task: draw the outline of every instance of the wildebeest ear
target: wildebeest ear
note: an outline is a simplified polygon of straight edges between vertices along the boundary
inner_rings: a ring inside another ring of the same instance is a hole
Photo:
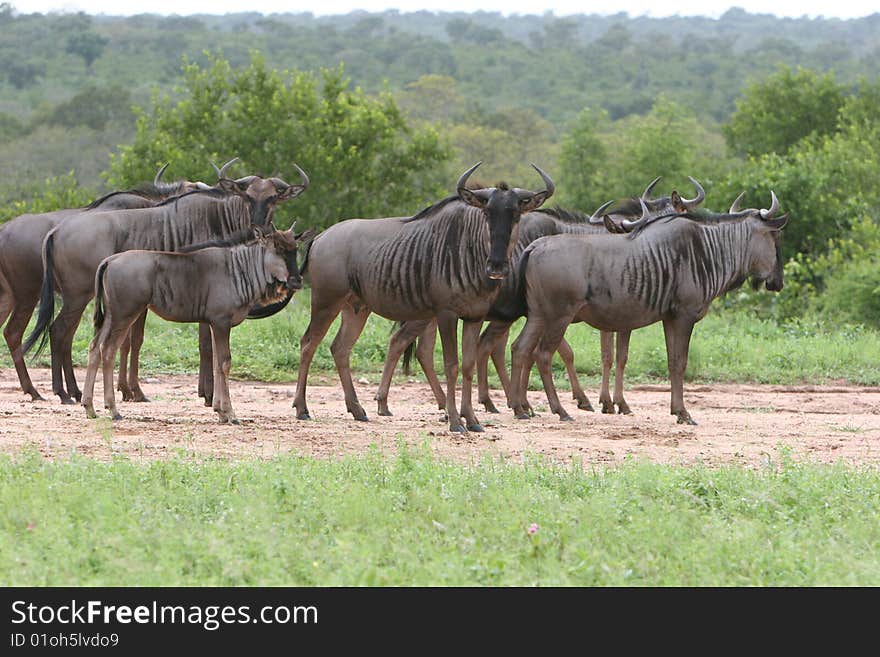
[[[783,229],[787,223],[790,215],[786,213],[778,217],[769,219],[762,220],[762,223],[769,228],[774,231],[778,231]]]
[[[300,195],[306,189],[306,185],[288,185],[286,189],[285,189],[279,193],[277,198],[279,201],[284,200],[288,200],[294,198]]]
[[[676,212],[683,213],[687,211],[688,209],[687,205],[684,203],[680,195],[677,191],[673,190],[671,194],[671,203],[673,207]]]
[[[604,226],[609,233],[617,234],[626,232],[621,226],[614,222],[614,220],[607,214],[602,217]]]
[[[473,190],[463,187],[458,188],[458,196],[467,204],[481,209],[485,209],[488,202],[488,198],[484,198],[479,192],[484,190]]]
[[[540,207],[551,195],[552,191],[543,190],[545,191],[538,192],[524,199],[520,199],[520,209],[523,214],[534,210]]]
[[[317,229],[311,228],[293,236],[297,243],[304,242],[313,239],[316,234],[318,233]]]
[[[227,193],[243,196],[246,194],[250,182],[240,182],[232,179],[222,178],[217,181],[217,187],[221,190]]]

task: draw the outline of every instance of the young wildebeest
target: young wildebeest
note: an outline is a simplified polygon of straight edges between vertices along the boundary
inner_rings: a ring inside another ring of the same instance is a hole
[[[482,431],[472,409],[471,386],[479,328],[509,270],[509,258],[517,238],[520,215],[537,208],[555,191],[550,177],[535,166],[547,189],[537,193],[505,186],[472,190],[464,186],[479,163],[463,174],[457,184],[458,192],[408,219],[345,220],[325,230],[307,247],[304,268],[311,282],[311,321],[301,340],[301,359],[294,405],[299,419],[309,418],[305,395],[308,372],[314,352],[335,317],[342,311],[342,323],[331,349],[345,393],[346,407],[358,421],[368,419],[358,400],[350,375],[349,354],[372,311],[396,321],[438,319],[447,381],[447,412],[451,431],[466,431],[460,417],[464,416],[468,430]],[[462,397],[461,416],[455,405],[455,387],[458,375],[457,319],[465,320],[462,335]]]
[[[628,227],[632,220],[640,217],[644,206],[651,217],[693,210],[705,199],[705,191],[696,180],[689,177],[697,192],[695,199],[682,198],[675,190],[668,197],[652,198],[652,190],[662,178],[657,176],[639,197],[604,204],[590,216],[557,208],[538,210],[522,216],[517,243],[511,257],[511,275],[505,279],[488,315],[489,324],[479,339],[477,357],[478,398],[488,412],[498,413],[489,395],[488,376],[488,361],[491,356],[508,402],[510,389],[504,354],[510,327],[521,315],[519,305],[515,301],[519,281],[517,264],[525,247],[540,237],[557,234],[601,234],[607,232],[604,219],[606,215]],[[436,321],[405,322],[391,339],[381,381],[376,396],[380,415],[392,415],[386,403],[393,372],[402,351],[407,367],[413,343],[418,335],[419,343],[415,353],[441,409],[445,408],[445,397],[433,366],[433,355],[436,333]],[[622,414],[631,412],[623,396],[623,375],[628,353],[630,331],[620,331],[617,336],[617,363],[613,403],[609,388],[611,367],[614,359],[614,332],[602,332],[601,339],[603,373],[599,399],[604,413],[613,413],[615,403]],[[572,395],[581,409],[592,411],[592,407],[578,380],[572,348],[563,337],[558,351],[565,365],[572,388]]]
[[[520,262],[523,300],[527,307],[527,323],[512,347],[512,406],[518,419],[530,417],[522,405],[526,395],[522,372],[534,352],[551,409],[563,420],[571,419],[560,403],[552,380],[551,357],[570,322],[583,321],[603,331],[633,330],[662,320],[664,328],[671,385],[671,412],[682,423],[695,424],[683,403],[683,380],[693,326],[706,314],[712,299],[741,285],[750,275],[758,286],[763,280],[768,290],[779,291],[784,285],[779,240],[788,215],[773,219],[779,205],[773,193],[770,210],[752,209],[725,215],[703,215],[692,221],[687,214],[645,221],[626,238],[611,235],[542,237],[527,248]]]
[[[212,336],[215,389],[212,404],[222,423],[238,423],[229,398],[228,379],[231,363],[229,344],[230,329],[243,321],[254,304],[271,304],[302,286],[296,260],[297,242],[303,235],[294,235],[293,230],[263,232],[263,228],[254,226],[257,242],[234,246],[195,245],[175,253],[138,250],[130,250],[108,257],[100,263],[95,278],[95,336],[90,346],[83,401],[88,417],[96,417],[93,405],[94,384],[100,362],[103,367],[105,405],[113,419],[122,419],[116,408],[113,386],[113,368],[117,349],[128,328],[147,307],[164,319],[177,322],[201,322],[209,324]]]
[[[74,334],[85,307],[94,294],[94,275],[101,261],[112,254],[133,249],[164,251],[177,251],[184,247],[213,240],[241,241],[251,235],[252,225],[265,226],[270,224],[276,203],[297,197],[308,186],[308,177],[297,167],[303,181],[298,185],[290,185],[278,178],[251,176],[237,180],[225,178],[221,169],[216,189],[202,190],[187,194],[151,208],[80,215],[69,218],[47,235],[43,245],[44,276],[37,322],[24,347],[26,352],[48,330],[52,352],[53,390],[64,403],[72,403],[71,396],[80,399],[72,365],[71,348]],[[55,286],[60,287],[63,306],[53,322]],[[62,366],[67,385],[67,392],[62,385]]]
[[[47,233],[68,218],[83,212],[94,214],[108,210],[150,207],[170,198],[199,189],[208,189],[202,182],[179,181],[174,183],[162,183],[161,178],[168,164],[157,172],[152,185],[146,184],[130,190],[113,192],[94,201],[85,208],[65,209],[46,213],[21,215],[11,220],[0,228],[0,326],[9,318],[3,333],[17,372],[22,390],[34,400],[43,399],[32,383],[27,370],[21,345],[26,326],[39,300],[42,277],[41,245]],[[123,345],[123,359],[128,352],[127,346]]]

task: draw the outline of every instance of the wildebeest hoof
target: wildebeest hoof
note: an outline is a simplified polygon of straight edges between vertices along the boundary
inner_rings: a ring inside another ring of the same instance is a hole
[[[594,409],[588,399],[578,399],[577,402],[578,409],[591,412],[594,412]]]
[[[204,400],[204,406],[207,407],[213,407],[212,398],[209,397],[205,397]]]
[[[560,414],[560,421],[567,422],[572,422],[574,421],[572,417],[568,414],[564,412]]]
[[[131,392],[127,389],[117,388],[121,393],[122,401],[124,402],[133,401],[133,396]]]
[[[450,425],[450,426],[449,430],[452,432],[465,434],[469,431],[464,426],[459,424],[460,425]]]
[[[86,406],[85,409],[87,418],[93,419],[97,418],[97,415],[93,407],[89,406]]]
[[[74,405],[76,402],[70,397],[61,397],[61,400],[60,400],[63,405]]]
[[[693,420],[687,411],[683,411],[676,414],[678,419],[677,420],[677,424],[697,425],[697,421]]]
[[[499,411],[491,400],[486,400],[481,402],[484,406],[486,412],[493,413],[497,414]]]
[[[532,416],[526,411],[522,411],[518,413],[517,413],[515,417],[519,420],[527,420],[531,419]]]
[[[46,401],[44,397],[42,397],[39,393],[34,390],[29,393],[32,397],[31,401]]]
[[[481,424],[477,423],[475,424],[468,424],[467,427],[468,431],[477,432],[485,432],[484,428]]]
[[[240,420],[236,418],[233,418],[229,420],[229,423],[233,425],[241,425],[241,421]]]
[[[297,413],[297,419],[300,420],[310,420],[312,419],[308,411],[304,411],[300,413]]]
[[[624,403],[618,404],[618,413],[625,415],[632,415],[632,411],[626,402],[622,402]]]
[[[138,403],[149,403],[151,400],[142,392],[139,391],[134,393],[131,401]]]
[[[112,421],[122,420],[123,416],[117,412],[113,412],[111,416]]]
[[[380,416],[384,416],[388,417],[389,416],[393,416],[393,414],[390,410],[384,409],[386,410],[380,410],[376,413]]]

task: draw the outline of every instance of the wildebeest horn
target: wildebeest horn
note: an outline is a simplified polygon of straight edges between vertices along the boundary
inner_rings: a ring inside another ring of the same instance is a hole
[[[613,204],[614,200],[612,200],[605,203],[596,210],[591,216],[588,221],[590,224],[597,225],[603,223],[603,213],[609,206]]]
[[[641,207],[642,213],[641,217],[637,220],[632,221],[624,220],[620,223],[625,230],[629,231],[635,228],[650,217],[650,212],[646,204],[644,199],[640,197],[639,202]]]
[[[294,162],[293,165],[300,175],[301,179],[301,184],[304,189],[309,185],[310,181],[306,173]]]
[[[705,198],[705,192],[703,188],[697,180],[690,176],[687,176],[691,183],[693,184],[697,191],[697,196],[693,199],[687,199],[683,197],[681,199],[682,202],[687,209],[691,209],[701,203]]]
[[[160,182],[162,176],[169,165],[169,162],[166,163],[160,167],[155,176],[153,183],[156,187]]]
[[[656,185],[662,178],[662,176],[658,176],[648,185],[642,194],[641,198],[646,200],[650,200],[652,191]]]
[[[550,177],[541,169],[536,165],[534,163],[530,163],[533,168],[538,172],[544,182],[546,194],[545,200],[551,196],[552,196],[555,191],[555,185]]]
[[[747,192],[743,191],[737,196],[731,205],[729,210],[729,214],[733,214],[737,213],[741,211],[739,205]]]
[[[226,172],[229,167],[240,158],[236,156],[227,162],[219,169],[212,161],[211,164],[217,174],[218,179],[222,179],[226,177]]]
[[[777,211],[779,206],[778,199],[773,191],[771,189],[771,207],[768,209],[761,209],[760,212],[762,219],[768,219],[773,217]]]
[[[457,183],[456,188],[458,190],[464,189],[467,182],[472,173],[482,164],[482,161],[478,162],[469,169],[462,174]]]

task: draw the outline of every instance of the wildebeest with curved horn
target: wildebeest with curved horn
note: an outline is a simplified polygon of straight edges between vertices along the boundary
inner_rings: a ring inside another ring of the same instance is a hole
[[[331,349],[345,393],[346,407],[358,421],[368,419],[358,399],[350,376],[349,355],[371,312],[399,321],[438,318],[447,382],[447,412],[451,431],[466,431],[460,417],[464,416],[467,430],[482,431],[472,409],[471,386],[480,325],[500,288],[500,282],[509,272],[509,257],[516,243],[520,216],[539,207],[555,192],[551,177],[532,164],[546,185],[544,191],[534,192],[501,184],[495,187],[470,190],[465,184],[479,163],[462,174],[457,184],[457,193],[409,218],[353,219],[338,223],[321,233],[306,250],[304,269],[311,283],[311,321],[301,340],[300,364],[295,405],[299,419],[307,419],[306,388],[309,367],[316,348],[337,315],[342,312],[342,322]],[[462,335],[462,398],[461,415],[455,404],[455,386],[458,376],[457,319],[465,320]]]
[[[774,218],[779,206],[775,193],[771,193],[771,208],[689,218],[688,214],[646,219],[626,238],[604,235],[576,237],[551,236],[537,240],[526,249],[520,262],[523,298],[529,311],[526,325],[512,346],[513,409],[518,418],[528,418],[522,402],[525,397],[522,370],[534,353],[551,409],[564,420],[571,419],[560,403],[553,384],[550,359],[569,323],[580,320],[603,331],[630,330],[663,321],[671,386],[671,412],[680,423],[695,424],[683,402],[683,380],[693,326],[707,313],[712,299],[739,286],[751,275],[756,285],[763,281],[768,290],[779,291],[784,286],[779,236],[789,217]]]
[[[651,193],[662,177],[657,176],[646,188],[640,197],[605,203],[591,215],[556,208],[537,210],[522,216],[518,240],[511,257],[513,265],[511,275],[504,280],[487,318],[490,322],[479,339],[477,357],[478,399],[489,412],[498,413],[489,395],[488,376],[488,361],[491,355],[505,394],[509,398],[510,387],[505,362],[504,352],[510,327],[522,314],[522,309],[513,301],[517,294],[518,278],[516,264],[527,246],[539,237],[558,234],[600,234],[608,232],[604,217],[623,222],[627,228],[618,228],[616,223],[612,232],[629,232],[629,221],[642,216],[643,207],[650,217],[693,211],[705,198],[705,191],[695,179],[687,176],[698,192],[694,199],[683,198],[676,190],[668,196],[654,198]],[[440,408],[445,408],[445,397],[433,366],[433,353],[437,326],[434,320],[403,323],[391,339],[380,384],[376,396],[380,415],[391,415],[387,402],[393,371],[402,352],[408,360],[410,346],[418,336],[419,344],[415,352]],[[610,373],[614,358],[614,332],[601,332],[603,374],[599,400],[604,413],[613,413],[615,404],[621,413],[631,413],[623,395],[623,375],[628,353],[630,331],[622,331],[617,333],[617,364],[613,402],[610,392]],[[574,364],[574,353],[563,337],[558,351],[566,368],[572,388],[572,395],[581,409],[593,411],[592,407],[579,382]]]
[[[15,366],[23,392],[35,400],[43,399],[32,383],[24,359],[24,352],[21,347],[27,324],[39,300],[42,281],[41,245],[47,233],[66,219],[83,212],[97,213],[109,210],[151,207],[172,197],[208,187],[205,183],[181,180],[173,183],[162,182],[161,178],[167,167],[167,163],[159,169],[151,185],[147,184],[128,190],[111,192],[94,201],[84,208],[64,209],[45,213],[19,215],[0,227],[0,326],[9,318],[3,333]],[[123,363],[129,349],[123,345]]]
[[[239,423],[233,411],[229,395],[228,380],[231,363],[229,340],[231,328],[241,323],[255,304],[269,304],[302,287],[296,256],[299,235],[295,235],[292,228],[287,231],[267,230],[255,225],[253,229],[257,241],[244,244],[212,243],[183,248],[178,252],[130,250],[110,256],[100,263],[95,278],[95,336],[90,347],[83,401],[88,417],[96,417],[92,402],[98,366],[103,365],[105,406],[113,419],[122,419],[116,408],[113,386],[113,368],[117,349],[130,325],[148,308],[166,320],[178,322],[198,322],[208,324],[212,333],[215,388],[213,407],[222,422]]]
[[[289,184],[278,178],[251,176],[237,180],[226,178],[222,168],[216,188],[194,191],[151,208],[80,215],[69,218],[49,233],[43,243],[44,276],[37,322],[24,347],[26,352],[42,336],[49,334],[52,353],[53,392],[65,403],[73,403],[72,397],[80,399],[72,365],[71,350],[73,336],[85,307],[94,294],[94,275],[101,261],[112,254],[132,249],[174,251],[183,247],[216,239],[237,240],[249,235],[253,225],[264,226],[270,224],[276,203],[294,198],[305,190],[309,181],[305,173],[294,164],[301,177],[301,184]],[[63,306],[53,322],[55,288],[60,288]],[[62,386],[62,367],[68,390]]]

